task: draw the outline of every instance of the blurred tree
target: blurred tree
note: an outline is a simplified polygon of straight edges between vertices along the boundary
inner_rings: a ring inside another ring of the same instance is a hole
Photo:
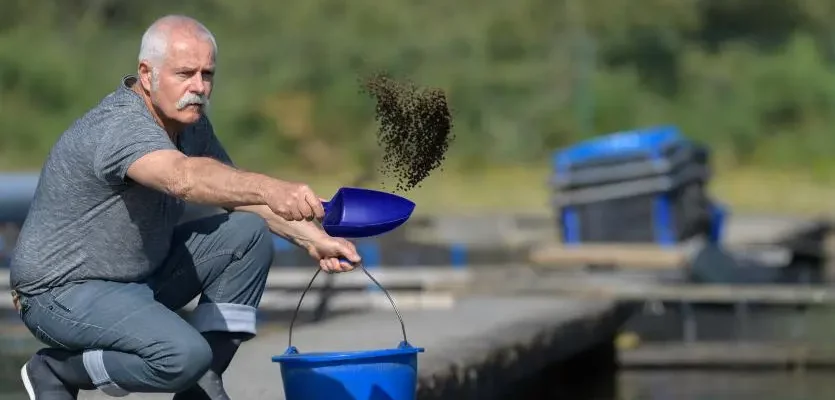
[[[247,168],[272,169],[284,163],[309,166],[321,171],[342,170],[348,165],[368,170],[379,156],[374,146],[372,101],[359,93],[357,79],[379,70],[447,90],[455,116],[456,139],[452,163],[476,167],[483,164],[539,162],[556,147],[597,134],[660,123],[677,123],[689,136],[709,142],[736,162],[797,168],[829,164],[830,127],[835,123],[835,26],[835,4],[830,0],[516,0],[443,1],[309,0],[302,2],[187,0],[175,3],[151,0],[140,3],[121,0],[5,0],[0,18],[0,167],[37,167],[56,137],[76,118],[114,87],[119,77],[134,70],[141,31],[163,13],[186,13],[201,19],[218,37],[220,48],[218,77],[212,117],[221,137]]]

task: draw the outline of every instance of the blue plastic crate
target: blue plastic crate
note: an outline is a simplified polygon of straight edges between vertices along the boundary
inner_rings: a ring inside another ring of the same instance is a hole
[[[555,152],[553,159],[554,179],[552,183],[559,185],[564,182],[577,179],[576,175],[583,173],[573,170],[579,165],[617,163],[628,164],[632,164],[632,169],[637,170],[636,166],[641,166],[642,171],[634,171],[638,173],[645,173],[650,169],[657,172],[663,172],[671,167],[663,155],[664,150],[686,140],[675,126],[659,126],[649,128],[618,132],[581,142]],[[636,162],[628,163],[629,159],[640,159]]]
[[[609,241],[584,239],[583,228],[590,230],[620,229],[622,233],[639,225],[651,224],[652,237],[647,240],[665,245],[679,242],[675,219],[676,213],[677,189],[685,185],[707,181],[708,169],[693,163],[694,148],[675,126],[666,125],[615,133],[588,140],[558,151],[553,156],[553,174],[551,183],[555,190],[555,205],[560,219],[563,241],[567,243],[579,243],[587,241]],[[613,217],[622,217],[628,213],[632,219],[628,223]],[[708,232],[711,239],[719,236],[717,232]],[[649,236],[642,234],[636,234],[632,236]]]

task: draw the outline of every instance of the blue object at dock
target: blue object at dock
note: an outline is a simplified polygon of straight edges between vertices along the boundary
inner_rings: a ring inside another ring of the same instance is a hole
[[[272,357],[272,361],[280,364],[286,400],[415,400],[417,390],[417,355],[425,349],[414,347],[408,343],[405,326],[399,311],[388,292],[361,264],[360,269],[383,291],[390,302],[400,322],[403,339],[396,348],[345,352],[322,352],[302,354],[292,343],[293,326],[300,306],[306,293],[321,270],[317,269],[307,287],[300,298],[289,327],[288,336],[288,347],[283,355]]]
[[[576,144],[558,151],[553,156],[552,163],[553,173],[551,183],[554,190],[554,207],[558,215],[564,243],[575,244],[594,242],[649,242],[661,245],[673,245],[696,234],[705,233],[711,241],[721,236],[723,210],[714,208],[705,189],[710,178],[707,148],[684,137],[675,126],[663,125],[608,134]]]
[[[676,126],[663,125],[659,126],[607,134],[600,137],[581,142],[557,152],[554,156],[553,162],[558,178],[565,174],[569,173],[572,166],[595,161],[605,161],[620,158],[630,158],[634,156],[649,156],[650,159],[660,161],[663,157],[663,151],[669,146],[684,140]]]
[[[413,347],[406,342],[401,342],[397,348],[362,351],[317,353],[300,354],[295,347],[290,347],[284,355],[273,357],[272,361],[280,363],[286,400],[415,400],[417,384],[417,353],[424,352],[422,348]]]

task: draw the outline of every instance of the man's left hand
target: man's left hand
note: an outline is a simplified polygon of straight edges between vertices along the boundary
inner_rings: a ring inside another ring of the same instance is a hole
[[[320,268],[326,272],[345,272],[353,270],[355,266],[361,259],[353,243],[343,238],[338,238],[326,236],[312,243],[309,249],[309,254],[315,259],[319,261]]]

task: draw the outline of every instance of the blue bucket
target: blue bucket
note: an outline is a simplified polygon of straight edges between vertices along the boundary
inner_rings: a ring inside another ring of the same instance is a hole
[[[283,355],[272,357],[272,361],[280,364],[285,396],[286,400],[412,400],[416,399],[417,383],[417,354],[423,352],[423,348],[411,346],[407,340],[405,326],[399,311],[390,295],[364,267],[360,265],[362,270],[387,296],[400,322],[403,339],[396,348],[360,351],[340,352],[299,353],[297,348],[292,345],[292,329],[302,300],[321,270],[317,270],[307,287],[302,294],[290,324],[288,347]]]

